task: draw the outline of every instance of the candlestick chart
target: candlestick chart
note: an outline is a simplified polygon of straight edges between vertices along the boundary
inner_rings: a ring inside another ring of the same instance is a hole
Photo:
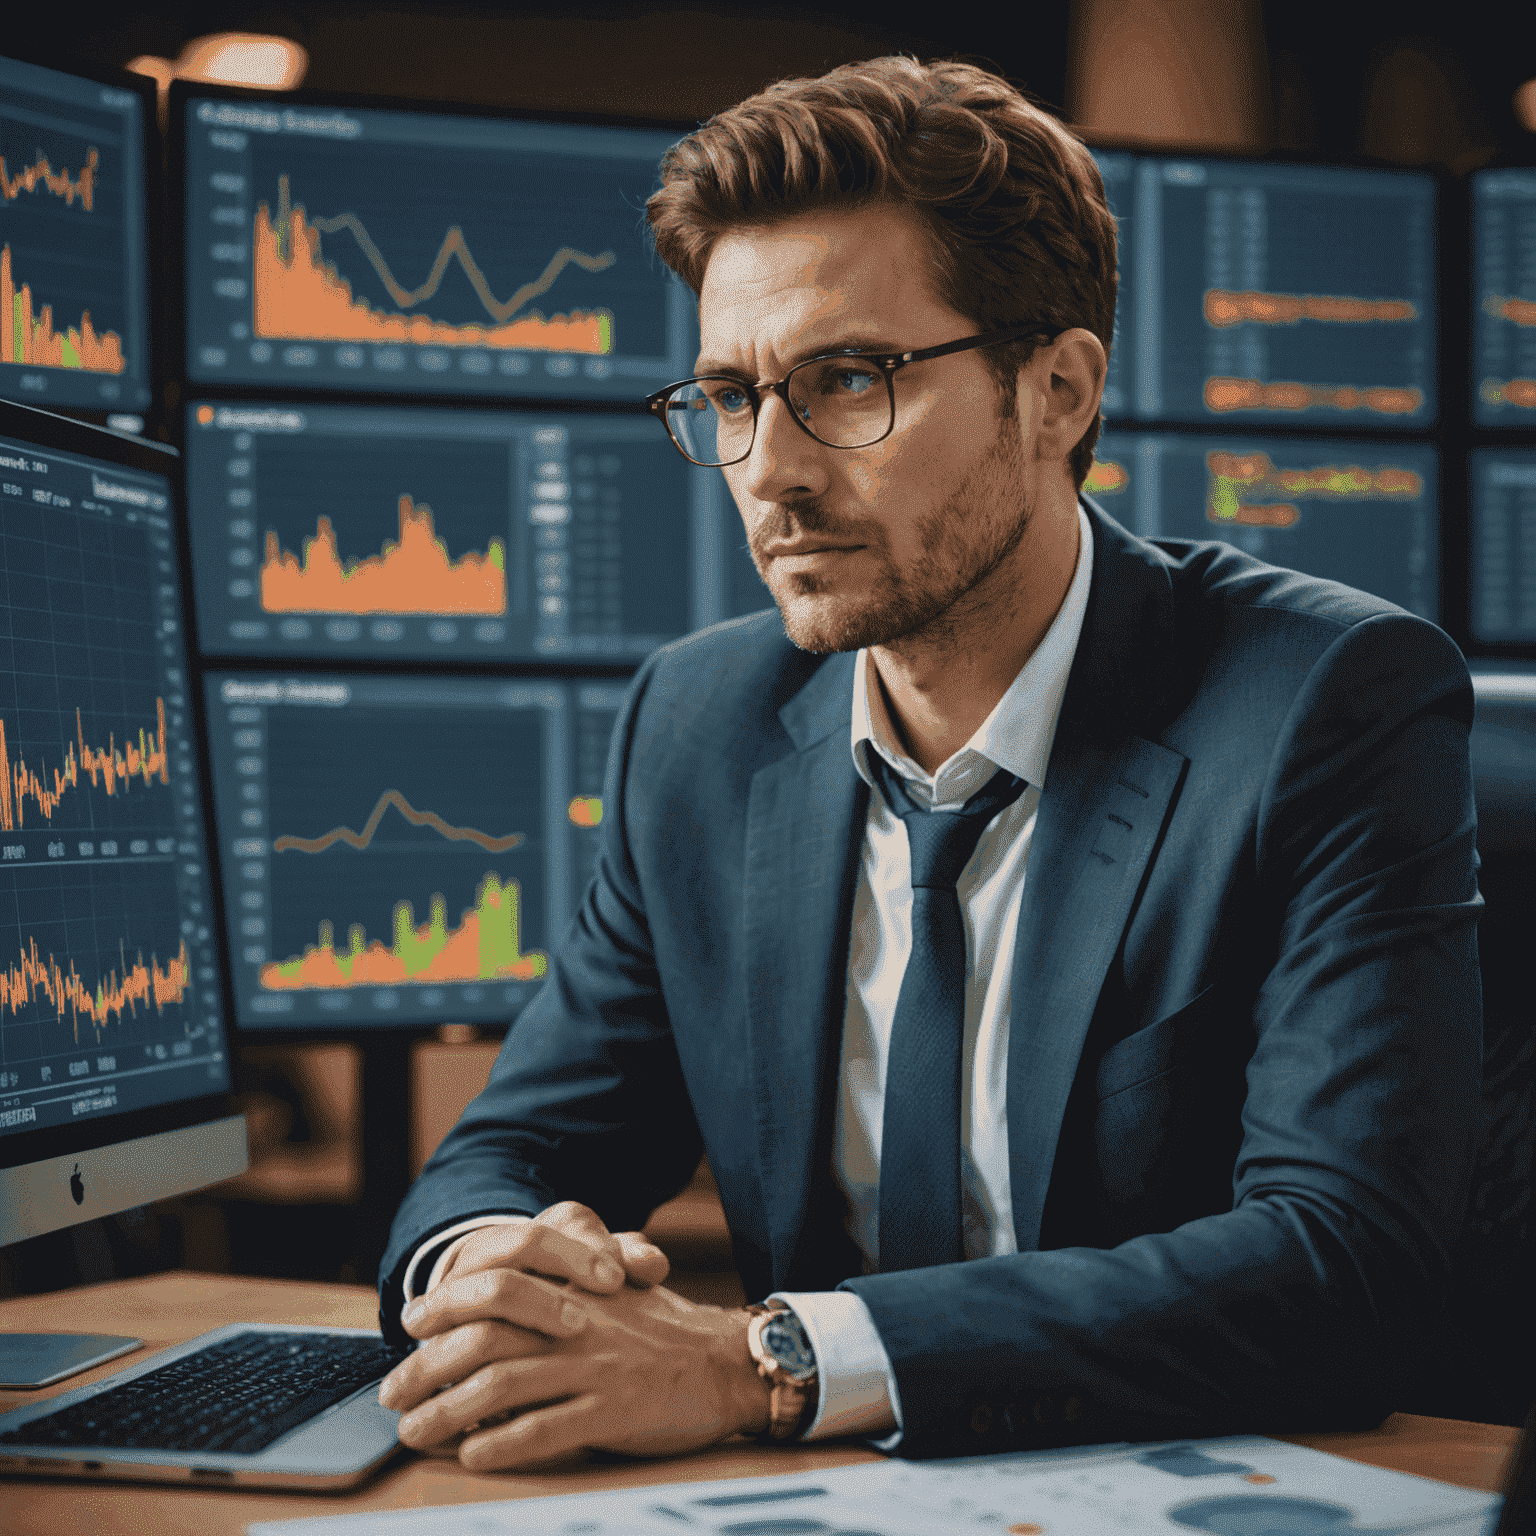
[[[227,872],[234,949],[254,1016],[271,1021],[273,999],[292,1004],[287,1020],[322,1012],[326,996],[356,1018],[419,1005],[423,992],[478,1017],[507,1016],[506,988],[538,981],[547,969],[550,840],[549,727],[544,709],[500,705],[501,686],[463,682],[450,687],[406,679],[348,679],[349,702],[340,708],[266,706],[255,724],[250,707],[221,695],[215,707],[226,723],[212,727],[221,830],[242,855]],[[241,748],[260,736],[259,753]]]
[[[44,94],[2,77],[24,68],[0,61],[0,364],[26,370],[31,382],[23,387],[13,375],[5,394],[26,393],[62,403],[138,402],[147,380],[140,127],[138,99],[76,81]]]

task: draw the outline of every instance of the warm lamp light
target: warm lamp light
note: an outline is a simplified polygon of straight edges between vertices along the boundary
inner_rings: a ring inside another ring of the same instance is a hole
[[[129,70],[155,78],[163,104],[171,79],[283,90],[297,86],[307,72],[308,56],[302,45],[280,36],[245,33],[219,33],[191,40],[175,61],[152,55],[139,56],[126,65]]]
[[[1530,132],[1536,132],[1536,79],[1532,79],[1519,86],[1513,95],[1513,104],[1516,116],[1523,128]]]

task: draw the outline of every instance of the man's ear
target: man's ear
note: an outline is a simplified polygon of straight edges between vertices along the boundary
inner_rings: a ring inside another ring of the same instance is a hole
[[[1076,328],[1064,332],[1053,342],[1041,347],[1024,371],[1040,393],[1042,405],[1036,436],[1036,456],[1043,460],[1066,459],[1097,417],[1107,370],[1107,357],[1101,341],[1088,329]]]

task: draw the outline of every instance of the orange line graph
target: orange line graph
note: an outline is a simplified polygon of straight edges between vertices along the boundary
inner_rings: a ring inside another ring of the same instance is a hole
[[[66,1008],[71,1011],[75,1044],[79,1044],[82,1017],[100,1036],[109,1015],[134,1014],[139,1005],[151,1003],[162,1013],[167,1003],[180,1003],[189,981],[190,969],[185,942],[163,969],[153,954],[146,966],[141,951],[131,965],[122,956],[121,971],[109,971],[92,992],[85,984],[72,960],[65,971],[51,953],[44,960],[34,938],[29,938],[19,960],[0,971],[0,1006],[18,1014],[41,994],[53,1005],[58,1022],[63,1022]]]
[[[262,965],[258,974],[264,990],[347,989],[360,986],[504,979],[529,980],[545,975],[548,957],[540,951],[521,952],[520,883],[487,872],[477,889],[474,907],[465,911],[457,928],[448,929],[444,896],[434,893],[428,922],[417,927],[410,901],[398,901],[393,910],[394,944],[387,948],[381,941],[368,942],[361,924],[350,927],[347,952],[337,953],[332,922],[321,921],[318,945],[307,946],[302,957]]]
[[[24,807],[28,797],[35,803],[45,820],[50,820],[66,791],[78,787],[82,772],[89,777],[93,787],[104,788],[108,796],[115,794],[120,781],[125,791],[132,778],[140,776],[147,787],[156,777],[161,784],[168,784],[168,761],[165,743],[165,710],[163,698],[156,698],[157,728],[149,738],[141,727],[137,742],[119,750],[110,735],[107,747],[97,750],[84,742],[80,712],[77,708],[77,742],[67,745],[62,769],[48,770],[45,765],[35,772],[20,758],[12,765],[3,719],[0,719],[0,830],[12,831],[24,824]]]
[[[337,827],[313,839],[284,834],[273,841],[274,853],[295,850],[309,854],[320,854],[340,840],[358,851],[366,849],[373,840],[386,810],[392,806],[413,826],[427,826],[449,841],[466,841],[474,843],[491,853],[501,853],[517,847],[527,839],[524,833],[512,833],[497,837],[474,828],[453,826],[433,811],[417,811],[399,791],[388,789],[382,793],[360,833],[346,827]]]
[[[1424,402],[1423,392],[1417,388],[1333,386],[1316,386],[1295,382],[1263,382],[1256,379],[1212,376],[1206,379],[1203,395],[1206,408],[1218,413],[1242,410],[1260,410],[1298,412],[1314,408],[1350,411],[1364,409],[1382,415],[1408,415],[1420,410]]]
[[[1536,300],[1490,295],[1484,301],[1484,309],[1492,318],[1505,320],[1523,328],[1536,326]]]
[[[99,155],[98,150],[92,146],[88,152],[86,163],[76,178],[72,178],[67,170],[55,173],[46,157],[40,155],[36,162],[18,171],[14,177],[9,175],[4,157],[0,155],[0,193],[6,201],[12,201],[24,191],[32,192],[40,185],[55,196],[62,197],[69,206],[79,197],[85,212],[92,212]]]
[[[1295,468],[1277,468],[1268,454],[1261,452],[1239,453],[1215,450],[1205,455],[1209,481],[1206,515],[1215,524],[1272,527],[1293,527],[1302,516],[1295,501],[1308,498],[1355,502],[1370,500],[1410,500],[1423,494],[1423,478],[1417,472],[1385,464],[1373,471],[1361,465],[1318,465]],[[1283,497],[1295,500],[1245,500],[1244,497]]]
[[[268,530],[261,574],[261,608],[270,613],[325,612],[357,614],[443,614],[498,615],[507,612],[504,542],[491,538],[485,554],[471,552],[451,561],[445,543],[436,536],[432,509],[406,495],[399,497],[399,542],[386,541],[380,554],[342,563],[331,519],[320,516],[315,536],[304,540],[303,560],[282,548],[277,532]]]
[[[613,350],[613,315],[605,309],[546,318],[535,310],[514,321],[507,318],[528,299],[546,291],[572,261],[595,273],[612,264],[613,252],[593,257],[564,246],[536,280],[518,289],[506,303],[496,300],[456,226],[448,232],[425,284],[411,291],[398,284],[360,222],[352,215],[310,221],[302,204],[291,204],[287,175],[281,176],[276,221],[266,203],[258,204],[253,226],[254,328],[259,336],[276,339],[343,340],[568,352],[604,355]],[[502,323],[453,325],[422,315],[376,313],[365,299],[354,297],[351,285],[321,253],[320,232],[348,228],[396,301],[405,309],[435,294],[450,261],[457,257],[489,314]]]
[[[1303,319],[1334,323],[1407,322],[1418,318],[1417,307],[1405,300],[1368,300],[1351,297],[1288,294],[1212,289],[1205,292],[1203,305],[1205,320],[1214,327],[1223,328],[1247,322],[1270,325],[1295,325]]]
[[[63,333],[55,333],[51,305],[44,304],[34,317],[34,300],[30,285],[23,283],[18,291],[13,277],[10,245],[0,248],[0,361],[48,367],[77,369],[90,372],[123,373],[125,365],[120,336],[110,331],[98,336],[93,327],[88,311],[83,313],[78,327],[68,327]]]

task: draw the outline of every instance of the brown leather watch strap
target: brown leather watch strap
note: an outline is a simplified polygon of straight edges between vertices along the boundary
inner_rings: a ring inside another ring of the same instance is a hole
[[[781,1303],[753,1303],[744,1309],[749,1315],[748,1345],[759,1374],[770,1387],[770,1416],[768,1428],[758,1437],[762,1441],[781,1442],[799,1438],[813,1421],[819,1401],[819,1372],[797,1381],[783,1365],[766,1352],[761,1342],[762,1320],[788,1309]]]

